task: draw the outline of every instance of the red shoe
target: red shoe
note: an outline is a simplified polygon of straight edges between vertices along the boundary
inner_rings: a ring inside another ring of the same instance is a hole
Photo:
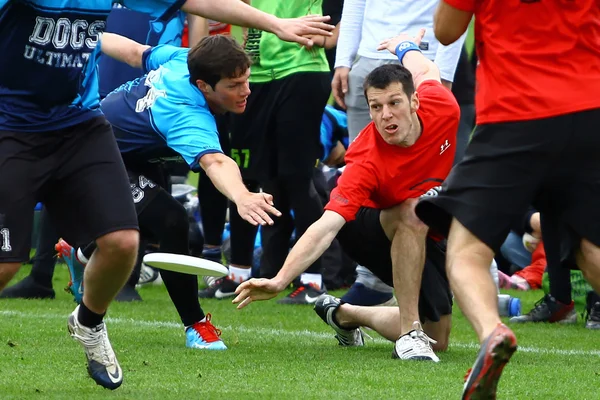
[[[510,358],[517,348],[517,342],[514,333],[505,325],[500,323],[482,344],[476,360],[473,366],[466,374],[462,400],[496,399],[496,395],[497,385],[504,367],[509,362]]]

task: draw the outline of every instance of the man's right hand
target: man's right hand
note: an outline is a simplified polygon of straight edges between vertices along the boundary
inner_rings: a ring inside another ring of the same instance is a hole
[[[264,192],[258,193],[246,192],[240,196],[240,198],[235,201],[239,215],[245,220],[255,226],[258,225],[273,225],[274,222],[269,214],[273,215],[277,217],[281,216],[281,212],[274,207],[273,196]]]
[[[337,103],[344,109],[348,108],[345,103],[345,96],[348,91],[348,80],[350,69],[349,67],[339,67],[335,69],[334,76],[332,82],[332,87],[333,95]]]
[[[270,279],[263,279],[265,278],[258,279],[254,278],[241,283],[237,288],[235,292],[237,296],[232,302],[238,304],[237,308],[240,309],[245,307],[253,301],[268,300],[274,297],[279,293],[284,290],[287,285],[282,285],[276,278]]]

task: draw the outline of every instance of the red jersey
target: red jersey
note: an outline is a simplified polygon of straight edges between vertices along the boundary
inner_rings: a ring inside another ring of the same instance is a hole
[[[231,34],[231,25],[210,20],[209,21],[209,34],[214,35],[218,34],[229,35]],[[188,25],[186,20],[182,37],[182,47],[189,47],[189,30]]]
[[[422,83],[417,90],[421,105],[417,111],[422,127],[422,133],[414,145],[406,148],[386,143],[377,131],[373,122],[366,126],[349,147],[345,157],[346,167],[338,181],[338,186],[331,191],[330,201],[324,208],[338,213],[348,222],[354,220],[356,214],[361,206],[384,209],[397,205],[409,198],[419,197],[435,186],[440,186],[449,173],[454,160],[456,135],[460,116],[460,109],[452,93],[437,81],[429,80]]]
[[[600,0],[443,0],[448,4],[458,9],[474,13],[476,50],[478,55],[476,106],[478,124],[546,118],[600,107]]]

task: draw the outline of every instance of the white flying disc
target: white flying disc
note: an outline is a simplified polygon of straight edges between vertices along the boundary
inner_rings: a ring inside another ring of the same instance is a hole
[[[224,266],[216,262],[205,259],[185,255],[166,253],[151,253],[144,256],[143,261],[146,265],[160,269],[189,274],[203,276],[222,277],[228,275],[228,269]]]

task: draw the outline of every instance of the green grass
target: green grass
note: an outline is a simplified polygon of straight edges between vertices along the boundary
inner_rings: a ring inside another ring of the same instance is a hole
[[[185,349],[183,331],[164,287],[146,287],[139,292],[145,301],[135,304],[114,304],[110,310],[108,324],[111,340],[124,370],[125,382],[121,388],[113,392],[102,389],[86,376],[83,351],[66,333],[66,318],[75,306],[69,296],[60,289],[67,283],[67,268],[59,264],[55,278],[56,300],[0,300],[0,399],[64,399],[73,398],[96,399],[169,399],[174,398],[243,399],[372,399],[444,399],[460,397],[464,373],[471,365],[477,350],[474,334],[460,313],[455,313],[450,351],[441,355],[441,364],[402,362],[391,359],[392,344],[380,338],[368,339],[364,348],[342,348],[337,345],[331,330],[306,306],[281,306],[272,301],[253,304],[245,310],[237,311],[229,301],[208,300],[203,302],[204,309],[213,314],[213,322],[223,330],[223,338],[230,349],[224,352],[213,352]],[[504,374],[499,393],[500,399],[599,399],[600,368],[599,333],[585,330],[582,322],[575,326],[526,325],[514,327],[523,350],[516,353]],[[540,292],[520,294],[527,311],[540,296]],[[28,273],[29,267],[24,267],[18,278]]]

